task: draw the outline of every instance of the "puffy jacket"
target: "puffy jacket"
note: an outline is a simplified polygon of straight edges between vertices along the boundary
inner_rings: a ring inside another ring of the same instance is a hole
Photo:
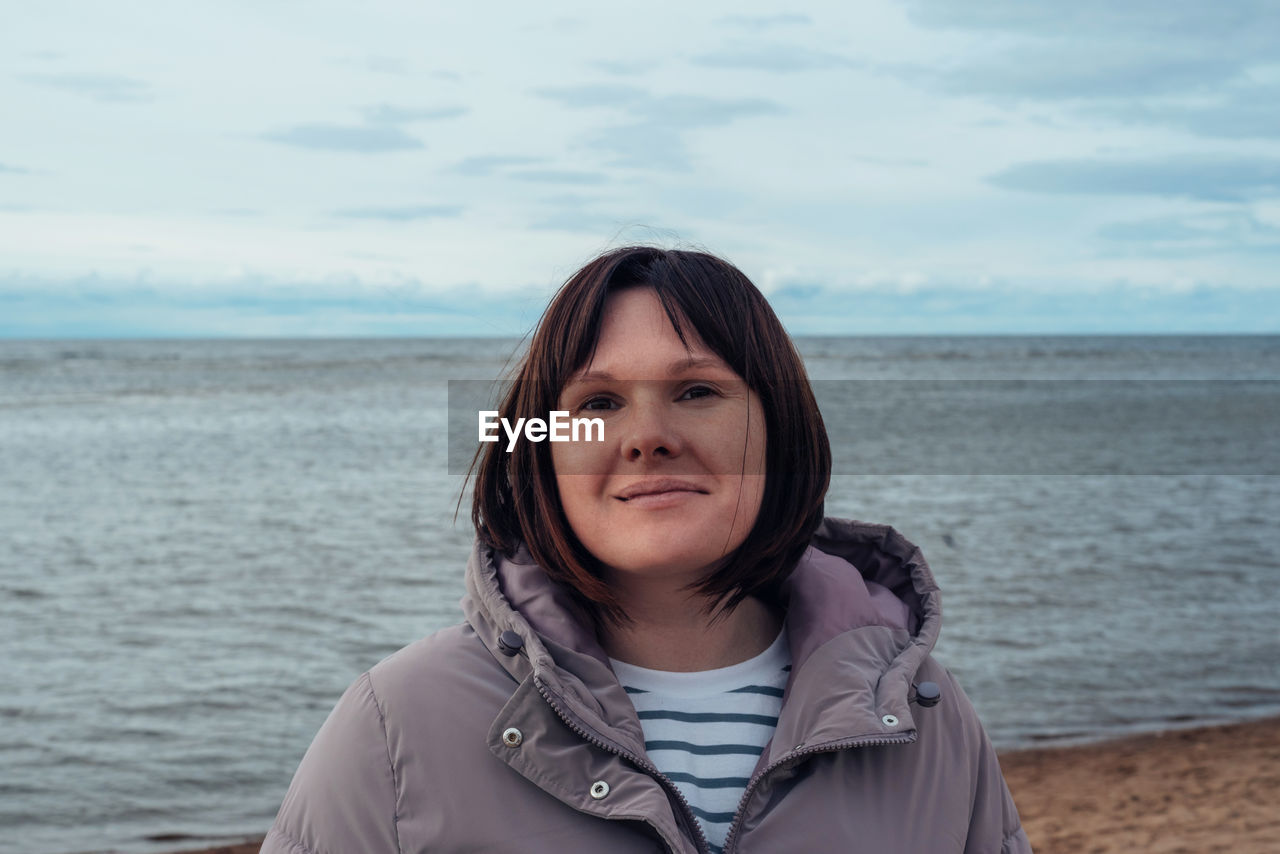
[[[640,721],[592,632],[588,631],[563,592],[523,552],[508,560],[478,545],[467,568],[466,622],[402,649],[361,676],[343,695],[303,759],[261,851],[297,854],[418,854],[422,852],[619,852],[706,852],[707,844],[678,791],[648,761]],[[828,852],[1008,854],[1031,851],[990,744],[967,698],[946,670],[930,657],[942,621],[937,586],[918,549],[889,527],[828,519],[788,581],[782,603],[793,667],[775,734],[759,760],[725,845],[726,854]],[[941,687],[941,702],[922,708],[914,686],[929,681]]]

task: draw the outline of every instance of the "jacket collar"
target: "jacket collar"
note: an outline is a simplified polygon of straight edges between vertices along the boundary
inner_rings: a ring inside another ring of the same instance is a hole
[[[890,527],[827,518],[784,587],[782,597],[793,664],[783,712],[766,760],[772,761],[794,751],[856,738],[896,737],[915,729],[908,702],[913,676],[935,644],[942,623],[937,583],[918,549]],[[631,703],[617,681],[591,625],[566,592],[535,564],[524,549],[507,558],[478,543],[469,561],[464,612],[477,634],[517,683],[530,677],[578,718],[577,723],[603,741],[642,754],[643,735]],[[524,640],[520,655],[499,653],[498,637],[505,631],[513,631]]]

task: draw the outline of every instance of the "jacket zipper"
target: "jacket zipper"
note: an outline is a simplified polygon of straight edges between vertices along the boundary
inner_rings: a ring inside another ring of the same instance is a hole
[[[816,754],[863,747],[910,743],[916,740],[916,733],[904,733],[896,736],[876,738],[856,738],[824,743],[792,752],[772,763],[751,779],[739,803],[738,809],[726,837],[722,850],[723,854],[731,854],[745,813],[745,808],[750,798],[761,781],[780,766]]]
[[[607,742],[586,731],[573,720],[569,713],[560,707],[549,690],[545,688],[541,681],[535,678],[535,685],[542,697],[568,727],[580,737],[599,748],[632,762],[655,778],[670,794],[674,795],[681,807],[686,826],[692,830],[696,847],[700,854],[709,854],[709,847],[704,834],[686,799],[672,781],[663,774],[645,758]]]

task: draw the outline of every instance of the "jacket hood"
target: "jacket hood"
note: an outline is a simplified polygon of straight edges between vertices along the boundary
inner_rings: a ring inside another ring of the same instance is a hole
[[[782,589],[781,602],[792,658],[792,675],[773,744],[762,761],[806,745],[881,732],[895,737],[913,729],[910,709],[912,678],[935,644],[941,625],[939,591],[920,550],[890,527],[828,518],[812,537],[811,543]],[[523,548],[508,558],[477,542],[467,568],[467,594],[462,603],[469,623],[513,679],[522,683],[531,676],[538,687],[568,708],[582,727],[601,740],[635,753],[643,753],[643,734],[631,704],[614,675],[589,618],[580,609],[564,587],[547,576]],[[518,655],[500,652],[499,637],[510,630],[524,641]]]

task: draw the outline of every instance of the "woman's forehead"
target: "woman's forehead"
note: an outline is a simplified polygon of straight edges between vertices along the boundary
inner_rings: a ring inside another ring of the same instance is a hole
[[[629,287],[609,294],[605,300],[598,324],[594,330],[595,339],[589,343],[584,362],[571,370],[569,380],[585,373],[600,370],[608,371],[640,361],[660,360],[670,362],[717,358],[704,342],[691,323],[680,317],[673,321],[654,289],[647,287]],[[582,352],[581,342],[566,341],[564,353]]]

